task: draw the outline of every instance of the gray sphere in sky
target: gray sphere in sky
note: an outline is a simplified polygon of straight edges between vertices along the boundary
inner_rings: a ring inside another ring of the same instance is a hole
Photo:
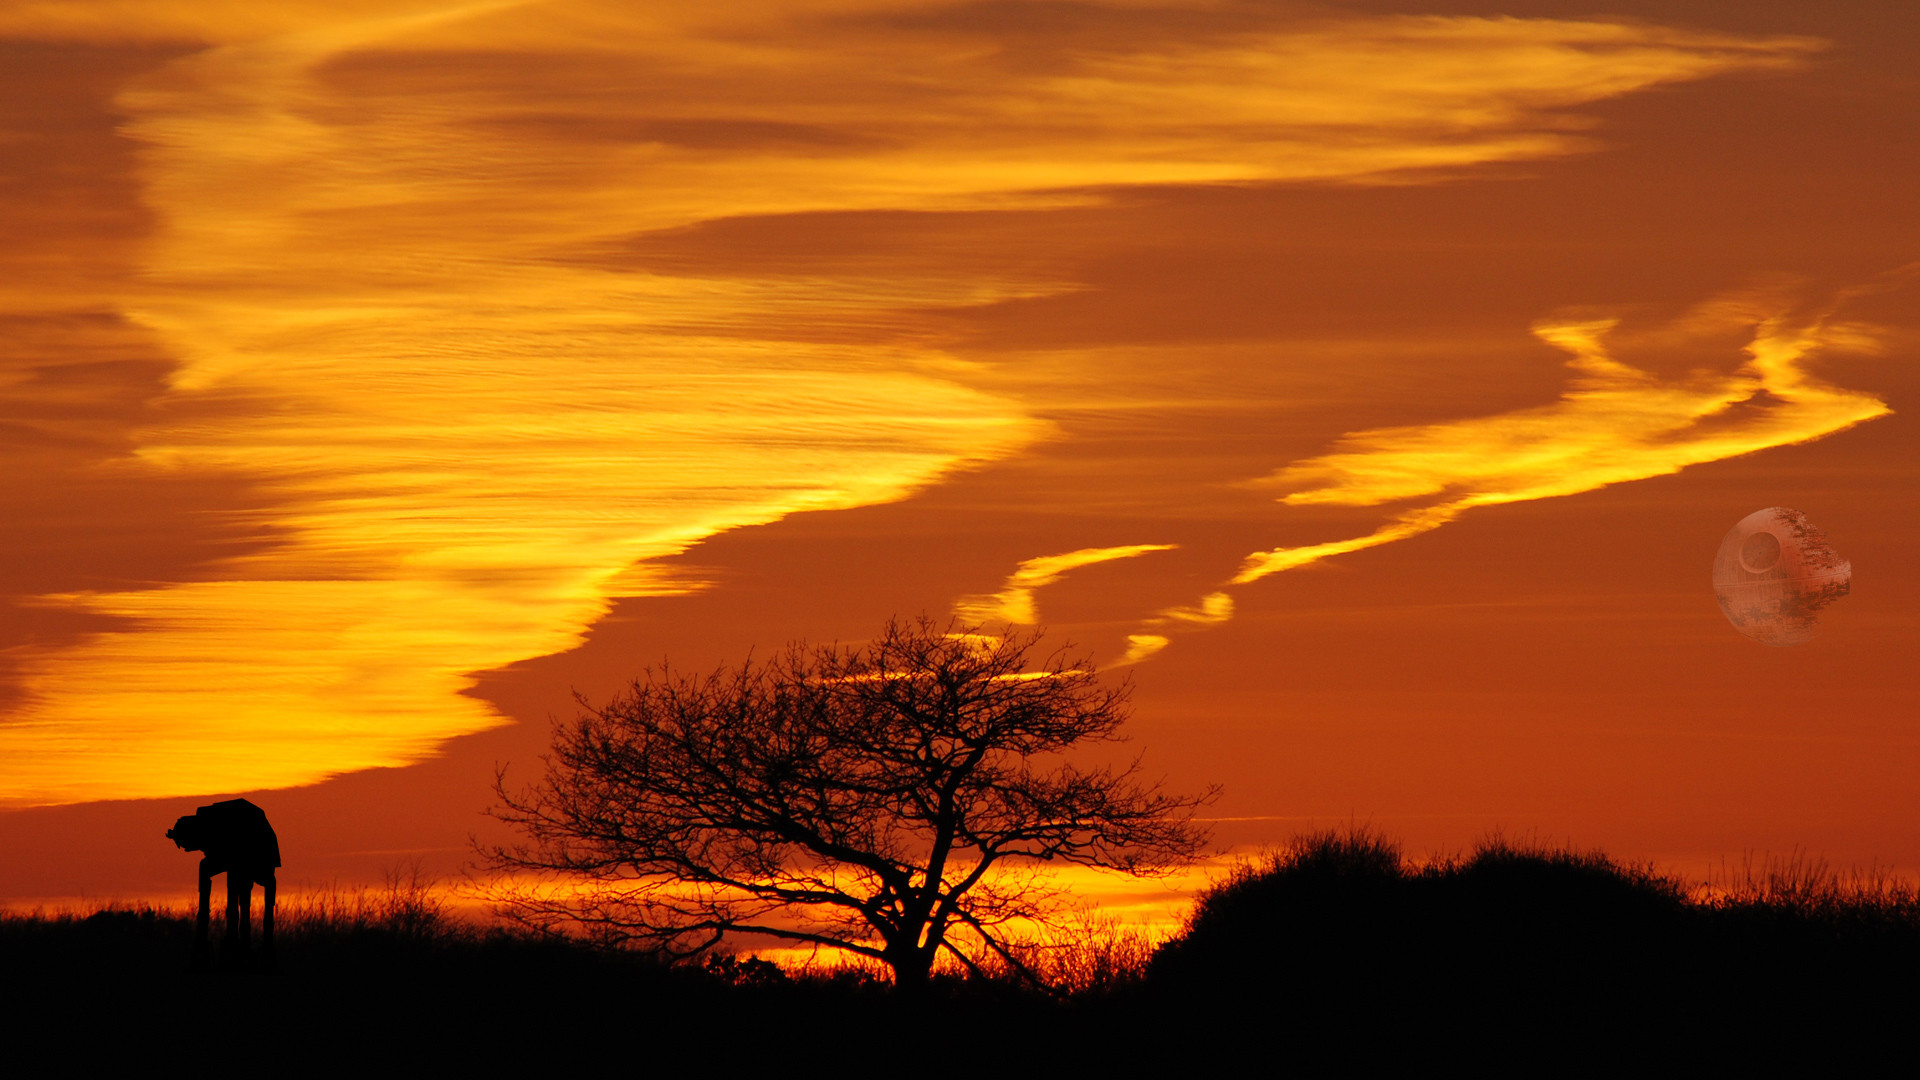
[[[1783,506],[1756,511],[1740,520],[1724,538],[1713,564],[1713,585],[1721,609],[1737,631],[1770,646],[1791,646],[1812,637],[1820,611],[1850,592],[1851,564],[1835,552],[1822,532],[1800,512]]]

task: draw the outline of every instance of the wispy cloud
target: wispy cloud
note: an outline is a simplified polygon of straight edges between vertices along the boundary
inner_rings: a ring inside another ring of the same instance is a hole
[[[1877,396],[1828,384],[1810,373],[1806,363],[1825,349],[1875,350],[1874,328],[1824,315],[1802,323],[1791,322],[1776,298],[1753,294],[1717,298],[1668,331],[1674,338],[1745,325],[1753,329],[1744,364],[1723,373],[1702,370],[1683,380],[1664,380],[1618,360],[1607,342],[1617,319],[1546,320],[1533,327],[1535,336],[1567,353],[1572,385],[1552,404],[1472,419],[1366,430],[1346,435],[1326,454],[1292,463],[1261,482],[1288,491],[1279,501],[1288,506],[1399,506],[1380,527],[1362,536],[1251,553],[1227,585],[1242,586],[1340,554],[1378,547],[1437,529],[1475,508],[1574,495],[1764,450],[1812,441],[1892,412]],[[1214,625],[1232,616],[1231,597],[1217,590],[1196,607],[1163,610],[1132,637],[1124,663],[1139,661],[1166,647],[1168,629]]]
[[[152,475],[233,475],[263,494],[279,545],[152,588],[42,599],[119,619],[124,629],[26,658],[28,706],[0,727],[0,801],[39,802],[168,795],[306,783],[348,770],[406,763],[500,719],[461,692],[474,672],[570,647],[616,595],[649,587],[631,568],[724,530],[793,513],[895,500],[958,468],[1015,454],[1047,429],[1016,403],[954,382],[963,361],[917,341],[831,346],[800,331],[813,320],[1033,294],[1061,286],[982,270],[951,276],[680,277],[617,272],[574,257],[597,243],[728,216],[806,211],[1062,205],[1119,185],[1374,178],[1416,170],[1548,157],[1586,148],[1577,106],[1662,84],[1801,63],[1817,42],[1704,34],[1602,22],[1496,19],[1216,20],[1207,6],[1145,9],[1118,35],[1069,29],[1050,39],[986,20],[960,32],[938,20],[960,9],[910,3],[251,5],[163,2],[0,4],[0,34],[29,38],[192,41],[204,44],[120,96],[158,228],[123,307],[179,358],[167,414],[122,467]],[[1297,477],[1330,500],[1383,490],[1377,467],[1396,442],[1345,448]],[[987,604],[1002,615],[1031,614],[1032,590],[1070,567],[1028,564]],[[1167,625],[1224,618],[1212,597]],[[1271,551],[1249,562],[1245,582],[1293,557]],[[1482,499],[1538,487],[1488,477]]]
[[[1197,603],[1166,608],[1147,620],[1140,630],[1127,636],[1128,648],[1114,666],[1126,666],[1145,660],[1167,647],[1171,642],[1171,634],[1179,631],[1201,629],[1221,624],[1230,620],[1234,612],[1234,601],[1226,591],[1215,591],[1204,596]]]
[[[1035,598],[1036,590],[1057,581],[1068,571],[1102,562],[1135,557],[1146,553],[1174,549],[1174,544],[1138,544],[1086,549],[1025,560],[1007,579],[1002,589],[990,595],[967,597],[956,603],[955,612],[960,618],[978,624],[1036,624],[1039,620]]]
[[[1572,386],[1555,404],[1494,416],[1438,424],[1368,430],[1345,436],[1333,452],[1288,466],[1270,478],[1275,485],[1296,489],[1279,500],[1286,505],[1373,506],[1406,501],[1422,503],[1396,513],[1386,525],[1362,538],[1253,553],[1232,582],[1241,585],[1333,555],[1399,540],[1440,527],[1473,508],[1584,493],[1615,484],[1675,473],[1690,466],[1821,438],[1892,411],[1879,397],[1830,385],[1809,374],[1803,362],[1826,346],[1864,344],[1862,327],[1817,322],[1793,328],[1774,316],[1761,316],[1744,364],[1731,373],[1668,383],[1613,359],[1604,341],[1613,321],[1546,322],[1534,334],[1571,354]]]

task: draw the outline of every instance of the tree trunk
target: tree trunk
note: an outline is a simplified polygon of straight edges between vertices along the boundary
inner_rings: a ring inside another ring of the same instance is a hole
[[[887,949],[886,960],[893,970],[895,991],[905,997],[918,997],[925,993],[930,983],[930,974],[934,955],[932,951],[911,946]]]

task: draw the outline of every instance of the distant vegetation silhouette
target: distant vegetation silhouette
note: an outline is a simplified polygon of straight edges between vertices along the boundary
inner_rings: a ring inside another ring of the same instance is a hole
[[[1465,856],[1412,864],[1381,836],[1363,831],[1312,835],[1225,878],[1199,899],[1183,932],[1157,950],[1092,914],[1073,940],[1023,944],[1027,972],[947,961],[918,996],[896,994],[883,966],[781,968],[761,958],[720,952],[679,964],[594,942],[455,918],[434,883],[402,873],[375,890],[296,894],[283,906],[280,979],[182,979],[178,960],[195,936],[193,914],[117,907],[60,916],[0,914],[0,958],[8,974],[10,1049],[24,1062],[39,1044],[84,1061],[123,1047],[132,1066],[215,1016],[231,1052],[248,1061],[299,1047],[299,1072],[334,1072],[393,1062],[487,1068],[760,1062],[798,1073],[844,1070],[848,1055],[873,1054],[923,1062],[930,1076],[1051,1069],[1075,1076],[1091,1070],[1404,1076],[1452,1062],[1476,1075],[1613,1076],[1807,1073],[1814,1076],[1894,1075],[1911,1062],[1911,1019],[1920,1004],[1920,904],[1908,885],[1843,879],[1805,861],[1750,871],[1708,895],[1597,854],[1490,843]],[[1037,990],[1029,972],[1047,975],[1052,991]]]
[[[498,785],[498,817],[521,830],[530,842],[486,852],[491,869],[552,875],[560,887],[550,892],[521,889],[500,895],[504,912],[537,928],[582,931],[597,939],[692,958],[741,935],[824,947],[885,964],[902,989],[922,988],[942,955],[975,972],[990,964],[1038,980],[1005,928],[1055,910],[1059,899],[1031,880],[995,876],[998,868],[1060,862],[1150,874],[1193,857],[1204,841],[1191,812],[1210,796],[1173,796],[1136,780],[1136,769],[1083,768],[1057,758],[1068,749],[1119,739],[1129,687],[1103,685],[1086,660],[1031,656],[1038,635],[994,635],[922,620],[891,623],[863,647],[795,645],[773,659],[698,678],[665,670],[647,673],[622,697],[557,728],[547,776],[523,792]]]
[[[277,839],[264,811],[246,799],[233,799],[198,808],[193,815],[181,816],[166,834],[181,850],[205,852],[198,866],[198,909],[193,964],[204,968],[209,960],[210,897],[213,877],[225,873],[227,880],[227,902],[220,962],[224,968],[247,967],[251,951],[250,917],[252,888],[257,883],[263,887],[260,964],[270,970],[274,961],[274,913],[277,888],[275,871],[282,865]]]
[[[1416,1058],[1437,1041],[1467,1039],[1483,1060],[1548,1063],[1556,1075],[1645,1071],[1647,1049],[1668,1044],[1684,1056],[1700,1050],[1705,1037],[1724,1063],[1744,1056],[1726,1037],[1769,1037],[1782,1047],[1835,1039],[1821,1048],[1828,1066],[1910,1024],[1920,952],[1920,903],[1911,887],[1880,881],[1846,883],[1814,864],[1793,864],[1704,894],[1645,868],[1619,864],[1601,853],[1521,847],[1493,839],[1466,856],[1413,865],[1381,834],[1362,829],[1313,835],[1223,880],[1199,897],[1184,931],[1156,952],[1143,981],[1158,1006],[1227,1023],[1285,1014],[1304,1029],[1354,1035],[1336,1056],[1352,1067]]]

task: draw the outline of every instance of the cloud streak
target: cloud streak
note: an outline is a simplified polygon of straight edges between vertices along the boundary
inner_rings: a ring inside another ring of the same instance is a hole
[[[1373,532],[1346,539],[1253,552],[1227,584],[1234,588],[1343,554],[1379,547],[1438,529],[1476,508],[1576,495],[1765,450],[1817,440],[1892,412],[1886,403],[1872,394],[1837,387],[1810,374],[1806,363],[1825,350],[1875,351],[1874,328],[1823,316],[1796,325],[1768,297],[1732,295],[1704,305],[1672,332],[1677,337],[1743,326],[1752,329],[1745,362],[1729,373],[1698,371],[1684,380],[1664,380],[1619,361],[1607,343],[1617,319],[1544,320],[1533,328],[1536,337],[1568,354],[1571,386],[1552,404],[1472,419],[1364,430],[1343,436],[1328,453],[1290,464],[1259,483],[1289,490],[1279,501],[1286,506],[1401,507]],[[1167,609],[1148,619],[1120,663],[1139,662],[1166,647],[1172,630],[1214,626],[1232,617],[1231,594],[1216,590],[1197,605]]]
[[[1138,544],[1112,547],[1082,549],[1066,553],[1024,560],[1007,579],[1002,589],[990,595],[967,597],[956,604],[955,612],[961,619],[980,624],[1009,623],[1031,625],[1039,621],[1035,597],[1037,590],[1058,580],[1069,571],[1086,566],[1119,559],[1132,558],[1147,553],[1175,549],[1175,544]]]
[[[1076,204],[1126,185],[1376,179],[1405,172],[1551,157],[1588,148],[1577,106],[1664,84],[1802,63],[1818,44],[1574,21],[1441,18],[1220,22],[1207,6],[1149,9],[1120,36],[1073,31],[1038,42],[1010,25],[939,26],[954,9],[909,3],[271,5],[176,2],[0,6],[0,34],[32,39],[199,42],[204,46],[122,92],[126,134],[142,146],[141,188],[159,225],[121,307],[179,359],[161,415],[119,467],[146,478],[230,476],[262,494],[276,546],[138,589],[42,597],[40,603],[112,617],[122,629],[22,657],[27,706],[0,726],[0,802],[19,804],[257,789],[418,760],[448,739],[502,722],[464,691],[474,672],[569,648],[617,595],[684,587],[646,575],[644,564],[719,532],[792,513],[896,500],[956,470],[1018,453],[1049,429],[1015,402],[962,386],[965,362],[924,342],[876,331],[862,344],[823,344],[807,327],[1055,291],[1063,286],[984,270],[959,275],[671,276],[586,266],[578,253],[648,232],[744,214]],[[1306,464],[1304,497],[1368,498],[1385,489],[1395,439],[1382,435]],[[1033,591],[1076,565],[1160,549],[1141,545],[1031,560],[980,610],[1032,615]],[[1168,627],[1218,621],[1231,608],[1222,595],[1161,616]],[[1477,498],[1522,497],[1540,485],[1490,476]],[[1297,556],[1277,550],[1250,559],[1242,584]]]
[[[1425,503],[1399,512],[1376,532],[1349,540],[1253,553],[1232,581],[1239,585],[1341,553],[1385,544],[1438,528],[1474,508],[1578,494],[1781,446],[1812,441],[1891,412],[1887,404],[1870,394],[1838,388],[1813,377],[1803,364],[1825,347],[1866,344],[1863,328],[1818,322],[1795,328],[1776,316],[1762,316],[1746,349],[1749,360],[1733,373],[1668,383],[1613,359],[1604,340],[1614,320],[1546,322],[1535,327],[1535,336],[1569,353],[1574,385],[1553,405],[1471,420],[1357,432],[1343,438],[1333,452],[1287,466],[1268,481],[1295,490],[1280,499],[1284,505],[1372,506],[1411,501]]]

